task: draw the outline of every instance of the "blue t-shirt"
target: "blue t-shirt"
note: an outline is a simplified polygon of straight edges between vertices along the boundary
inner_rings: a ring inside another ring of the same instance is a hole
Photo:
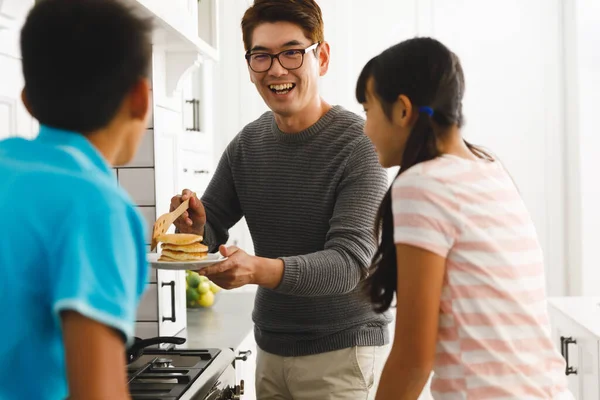
[[[133,337],[137,305],[144,290],[148,274],[145,256],[144,222],[131,199],[118,185],[112,170],[94,146],[81,134],[42,126],[36,140],[12,138],[0,142],[0,296],[1,313],[0,343],[0,399],[64,399],[68,394],[65,358],[60,316],[61,311],[72,310],[115,329],[123,334],[129,344]]]

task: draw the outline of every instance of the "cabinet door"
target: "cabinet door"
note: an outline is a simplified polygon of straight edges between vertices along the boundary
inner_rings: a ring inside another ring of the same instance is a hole
[[[243,381],[244,393],[241,398],[244,400],[256,400],[255,379],[257,348],[254,338],[254,333],[252,330],[236,350],[236,359],[235,363],[236,377],[236,382],[241,385],[242,380]]]
[[[176,271],[158,270],[158,288],[159,314],[158,318],[159,326],[159,334],[162,336],[174,336],[187,326],[187,317],[185,303],[185,271]]]
[[[555,342],[561,353],[567,362],[567,367],[570,371],[567,376],[568,386],[570,390],[576,399],[583,399],[580,388],[581,386],[581,373],[579,372],[580,358],[580,351],[581,339],[574,335],[573,330],[566,326],[560,325],[553,329],[555,337]]]
[[[212,69],[212,62],[205,60],[195,71],[182,80],[183,107],[183,123],[184,127],[180,136],[180,146],[187,150],[207,152],[212,152],[214,143],[214,125],[213,120],[215,116],[214,101],[215,94],[212,83],[213,78]]]
[[[569,387],[576,399],[583,400],[596,400],[600,399],[599,352],[599,341],[593,337],[573,335],[573,330],[565,330],[559,327],[558,331],[563,341],[563,354],[567,360],[567,368]]]
[[[211,153],[194,152],[187,150],[180,150],[179,155],[180,167],[179,182],[179,192],[186,188],[194,191],[198,197],[201,197],[208,185],[212,176],[212,157]]]
[[[584,400],[596,400],[600,399],[600,379],[599,356],[599,341],[594,338],[586,338],[578,340],[578,373],[580,381],[580,398]]]
[[[575,398],[579,400],[600,400],[600,340],[551,304],[549,308],[549,313],[551,320],[552,336],[554,342],[565,358],[567,362],[567,375],[568,385]]]

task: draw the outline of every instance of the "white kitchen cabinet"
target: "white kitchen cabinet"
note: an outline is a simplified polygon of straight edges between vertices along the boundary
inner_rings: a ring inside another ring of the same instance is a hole
[[[552,335],[554,342],[567,362],[566,371],[569,388],[577,400],[600,400],[600,298],[590,297],[562,297],[548,299],[552,330]]]
[[[28,11],[34,4],[34,0],[0,0],[0,30],[18,30],[24,19]]]
[[[198,48],[202,48],[204,51],[209,52],[216,57],[216,51],[198,38],[198,7],[197,0],[174,0],[170,1],[158,0],[125,0],[130,4],[134,5],[144,15],[152,17],[157,21],[157,31],[162,37],[161,39],[167,41],[170,47],[188,48],[192,46]]]
[[[183,80],[182,84],[183,106],[183,117],[184,129],[181,136],[180,145],[182,148],[195,151],[212,152],[214,145],[214,88],[213,84],[214,76],[213,71],[214,63],[209,60],[204,60],[197,69]]]
[[[179,191],[185,189],[189,189],[195,192],[199,198],[201,197],[208,185],[213,174],[212,154],[210,153],[197,152],[181,149],[179,153],[180,166]]]
[[[176,0],[169,2],[158,0],[127,0],[143,14],[150,16],[155,20],[156,29],[153,36],[152,80],[152,116],[147,134],[135,160],[124,168],[119,168],[119,180],[127,183],[128,190],[138,205],[154,206],[155,215],[150,217],[151,207],[144,208],[150,226],[159,215],[169,212],[171,197],[188,187],[201,195],[208,184],[213,168],[213,138],[212,63],[217,57],[216,49],[198,38],[198,0]],[[150,287],[157,293],[147,293],[139,306],[136,331],[145,336],[174,336],[186,327],[185,272],[160,270],[156,272],[156,285]],[[185,100],[197,100],[193,109]],[[172,225],[167,232],[175,231]]]
[[[254,337],[254,332],[251,330],[243,341],[235,351],[236,359],[235,363],[236,377],[236,382],[243,382],[244,392],[242,396],[242,400],[256,400],[255,377],[257,350],[257,346]]]
[[[171,336],[175,335],[185,328],[187,324],[187,318],[185,302],[185,272],[181,271],[171,271],[159,270],[156,274],[156,283],[149,283],[137,309],[136,322],[136,335],[145,338],[157,336]]]
[[[214,48],[218,51],[219,49],[219,42],[218,38],[219,32],[219,0],[201,0],[198,4],[198,20],[197,24],[199,37],[210,46]]]
[[[185,287],[185,271],[175,271],[159,270],[157,280],[159,307],[158,320],[160,336],[174,336],[186,327],[187,323],[187,319],[185,299],[186,294]]]

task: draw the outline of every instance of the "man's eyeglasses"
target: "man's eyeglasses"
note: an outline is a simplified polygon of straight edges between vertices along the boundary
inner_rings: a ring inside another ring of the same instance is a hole
[[[321,43],[317,42],[305,49],[291,49],[285,50],[276,54],[272,54],[260,52],[252,53],[246,53],[245,57],[250,68],[255,72],[259,73],[268,71],[271,67],[274,59],[277,58],[282,67],[288,70],[294,70],[300,68],[303,64],[305,54],[317,48]]]

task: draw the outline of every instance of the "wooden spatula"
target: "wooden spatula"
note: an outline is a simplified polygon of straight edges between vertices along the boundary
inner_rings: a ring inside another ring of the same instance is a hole
[[[177,218],[183,214],[189,207],[189,198],[182,202],[174,211],[164,214],[158,218],[154,224],[152,238],[151,247],[151,251],[155,250],[158,243],[157,238],[165,233]],[[194,192],[191,196],[195,196]]]

